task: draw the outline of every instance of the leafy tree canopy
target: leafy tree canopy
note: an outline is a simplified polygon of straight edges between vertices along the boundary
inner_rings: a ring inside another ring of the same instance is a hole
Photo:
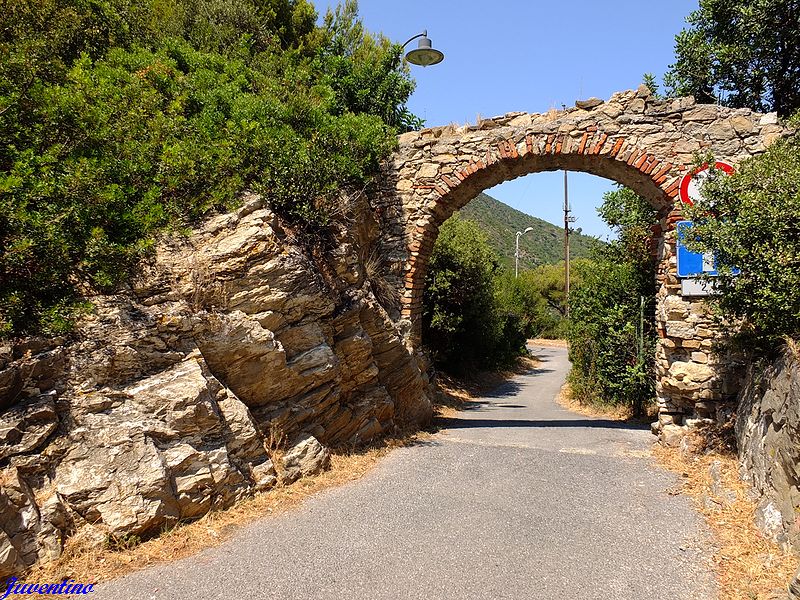
[[[637,414],[643,405],[654,397],[654,384],[652,373],[655,338],[654,321],[655,287],[655,267],[651,251],[652,227],[656,222],[656,213],[647,201],[625,187],[605,194],[598,214],[618,233],[618,239],[596,249],[591,264],[576,265],[580,283],[570,293],[570,319],[568,336],[570,343],[570,359],[573,365],[570,380],[573,394],[582,401],[632,406]]]
[[[782,116],[790,116],[800,107],[800,3],[796,0],[700,0],[699,8],[687,17],[688,27],[676,36],[676,60],[665,77],[668,93],[680,96],[693,95],[700,103],[720,103],[734,107],[747,107],[760,112],[776,111]]]
[[[352,0],[327,15],[320,27],[312,3],[299,0],[7,0],[0,15],[0,181],[0,335],[66,331],[82,295],[113,290],[125,282],[160,230],[185,228],[212,210],[229,208],[245,186],[262,193],[282,216],[308,228],[325,225],[327,206],[342,186],[364,185],[396,143],[396,132],[420,124],[404,106],[414,87],[397,46],[364,30]]]
[[[525,338],[519,318],[504,304],[497,289],[496,278],[499,274],[499,264],[483,233],[474,222],[461,219],[455,214],[442,225],[429,262],[423,301],[423,340],[432,352],[435,360],[440,367],[451,372],[464,372],[471,368],[490,368],[508,364],[524,350]]]
[[[637,265],[646,277],[652,268],[652,228],[657,222],[657,213],[647,200],[639,196],[628,188],[618,186],[617,189],[604,194],[602,204],[598,209],[598,214],[611,228],[617,235],[617,239],[610,242],[605,246],[598,246],[595,250],[595,257],[623,260]]]

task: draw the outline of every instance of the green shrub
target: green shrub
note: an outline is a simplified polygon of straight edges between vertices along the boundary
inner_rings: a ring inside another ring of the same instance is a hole
[[[493,368],[507,365],[523,352],[526,339],[520,317],[503,303],[495,279],[499,269],[498,260],[489,246],[484,235],[475,223],[461,220],[456,214],[442,225],[429,262],[423,302],[423,340],[441,369],[461,374],[472,368]]]
[[[318,27],[313,6],[303,0],[172,0],[135,4],[125,0],[96,0],[79,4],[62,0],[10,0],[0,18],[0,45],[4,58],[0,65],[0,335],[64,332],[79,311],[82,295],[115,290],[128,279],[142,257],[152,250],[156,233],[165,229],[183,230],[212,210],[229,210],[244,187],[262,193],[282,216],[310,232],[326,225],[328,204],[342,186],[365,185],[396,142],[396,131],[417,123],[403,107],[414,86],[401,62],[399,48],[364,31],[352,1]],[[365,86],[366,98],[353,94],[356,87]]]
[[[655,296],[655,266],[650,253],[651,226],[656,222],[655,212],[646,201],[626,188],[605,194],[600,214],[618,233],[618,239],[595,250],[592,262],[577,266],[579,285],[571,290],[569,331],[570,357],[573,366],[569,378],[574,395],[584,402],[632,406],[636,413],[654,397],[653,367],[655,344],[654,312]]]
[[[632,406],[637,411],[654,397],[654,383],[652,373],[655,344],[652,323],[654,307],[651,283],[644,282],[636,266],[631,263],[617,263],[607,260],[599,260],[583,273],[583,284],[571,293],[569,337],[572,368],[569,378],[573,394],[583,402]]]
[[[502,300],[510,312],[519,315],[522,327],[528,338],[565,339],[567,332],[564,269],[564,262],[556,264],[542,265],[532,270],[522,270],[516,278],[512,272],[507,272],[498,277],[498,284]],[[571,287],[579,286],[584,267],[588,263],[587,259],[571,260]]]
[[[557,326],[560,319],[550,307],[539,285],[539,281],[533,277],[534,271],[524,271],[519,277],[515,277],[513,272],[506,271],[497,276],[496,284],[501,305],[510,313],[517,315],[522,329],[527,337],[542,337],[543,332],[553,331]]]
[[[716,294],[714,298],[725,315],[742,320],[742,334],[750,348],[757,345],[767,350],[773,349],[786,336],[797,338],[800,334],[800,211],[800,139],[796,137],[776,143],[763,154],[740,164],[734,176],[709,178],[703,188],[703,199],[696,204],[690,215],[696,224],[690,237],[697,237],[694,249],[715,254],[720,273],[715,282]],[[733,275],[732,266],[741,269],[741,275]]]

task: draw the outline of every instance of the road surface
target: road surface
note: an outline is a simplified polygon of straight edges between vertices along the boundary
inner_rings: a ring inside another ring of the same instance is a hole
[[[140,572],[96,588],[95,599],[215,600],[248,598],[357,600],[404,599],[637,600],[715,598],[715,584],[708,570],[706,534],[686,498],[666,493],[676,478],[654,466],[646,453],[652,441],[649,431],[570,413],[553,402],[569,368],[564,349],[533,347],[542,362],[539,369],[511,381],[454,418],[444,420],[442,432],[421,445],[395,450],[362,480],[314,496],[298,510],[247,525],[224,544],[193,557]]]

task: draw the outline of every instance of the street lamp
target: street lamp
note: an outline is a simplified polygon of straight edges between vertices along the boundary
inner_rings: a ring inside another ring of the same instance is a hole
[[[533,231],[534,229],[533,227],[529,227],[522,231],[517,231],[516,234],[515,262],[515,278],[519,277],[518,276],[519,250],[519,243],[520,237],[526,233]]]
[[[440,51],[432,48],[431,40],[427,36],[427,29],[420,34],[415,35],[403,44],[403,48],[416,39],[420,38],[417,48],[410,51],[406,54],[406,59],[413,64],[424,67],[440,63],[444,58],[444,54]]]

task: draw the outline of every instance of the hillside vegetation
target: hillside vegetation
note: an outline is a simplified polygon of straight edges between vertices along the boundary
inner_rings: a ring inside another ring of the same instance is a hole
[[[414,87],[402,62],[400,47],[363,29],[353,0],[327,15],[320,26],[313,5],[306,0],[163,0],[135,3],[128,0],[9,0],[0,14],[0,264],[0,337],[35,333],[56,334],[69,330],[85,296],[118,290],[152,248],[157,234],[165,229],[184,230],[210,211],[230,209],[244,187],[260,192],[282,216],[309,232],[325,224],[329,204],[343,186],[364,186],[396,143],[396,133],[420,124],[404,107]]]
[[[567,307],[564,288],[563,230],[559,227],[521,212],[485,194],[481,194],[464,208],[445,221],[433,249],[426,280],[423,302],[423,338],[438,367],[452,374],[462,375],[476,369],[494,369],[511,365],[519,355],[525,353],[525,340],[532,337],[565,337],[567,327]],[[584,273],[592,271],[589,257],[603,251],[606,245],[593,238],[576,233],[572,239],[575,251],[572,255],[573,286],[580,287]],[[520,274],[515,278],[514,266],[515,233],[529,227],[535,229],[520,239]]]
[[[515,209],[484,193],[483,192],[458,212],[462,219],[474,221],[486,235],[487,241],[499,258],[502,265],[514,269],[515,233],[532,226],[535,230],[520,237],[520,268],[528,269],[547,264],[553,264],[563,261],[563,228]],[[585,258],[589,256],[591,248],[598,242],[594,238],[575,231],[570,237],[570,253],[572,258]]]

